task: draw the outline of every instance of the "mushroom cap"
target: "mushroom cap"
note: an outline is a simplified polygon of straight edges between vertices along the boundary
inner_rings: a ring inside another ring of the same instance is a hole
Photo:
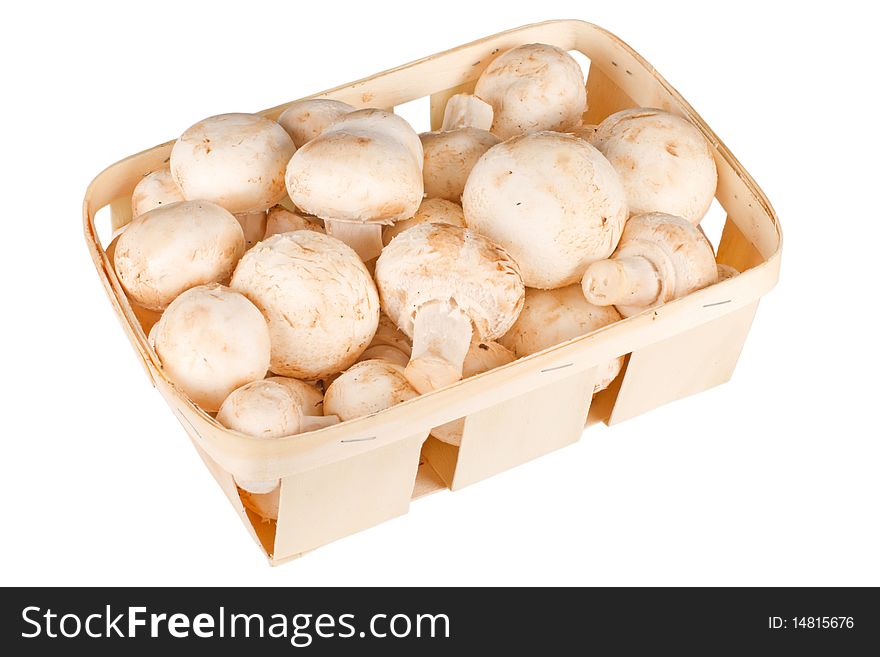
[[[369,346],[371,347],[382,346],[392,347],[404,353],[408,356],[412,353],[412,345],[410,340],[384,312],[381,313],[377,330]]]
[[[341,101],[322,98],[300,100],[289,105],[278,118],[278,122],[291,138],[297,148],[317,137],[332,123],[342,116],[355,110],[353,106]]]
[[[569,129],[567,132],[590,143],[598,128],[598,125],[588,124],[582,124]]]
[[[132,217],[136,217],[157,207],[185,200],[183,195],[172,177],[169,169],[162,169],[148,174],[141,179],[133,190],[131,203],[132,207]]]
[[[487,131],[491,130],[493,119],[493,110],[492,105],[472,94],[460,93],[451,96],[446,103],[441,127],[442,131],[450,131],[460,128],[470,127]]]
[[[565,131],[579,124],[587,106],[586,89],[583,71],[576,61],[562,49],[547,44],[528,44],[508,50],[490,63],[476,83],[475,95],[491,104],[495,113],[491,131],[503,139],[530,132],[548,130]]]
[[[561,287],[578,282],[591,262],[608,257],[614,251],[627,217],[625,194],[618,175],[605,158],[588,143],[571,135],[551,132],[538,132],[511,139],[489,149],[473,168],[462,197],[464,213],[469,227],[497,242],[510,252],[521,268],[526,285],[543,289]]]
[[[184,292],[170,304],[153,330],[151,341],[164,369],[172,381],[198,405],[208,412],[216,412],[232,391],[246,384],[264,378],[269,366],[270,340],[267,322],[256,306],[241,294],[223,286],[214,284],[196,287]]]
[[[379,303],[376,288],[365,267],[353,250],[335,238],[312,231],[297,231],[270,236],[246,253],[233,274],[231,286],[246,295],[266,315],[271,337],[272,353],[270,369],[274,373],[306,380],[320,379],[345,369],[354,363],[373,337],[379,321]]]
[[[280,377],[274,377],[255,381],[235,389],[223,402],[217,415],[217,420],[226,427],[256,438],[277,438],[302,432],[302,419],[308,415],[321,415],[321,393],[313,387],[301,381]]]
[[[403,119],[379,110],[370,110],[371,114],[363,114],[363,110],[345,116],[325,130],[319,137],[305,144],[290,160],[286,174],[287,189],[292,201],[303,211],[325,219],[367,223],[391,223],[412,216],[418,207],[423,195],[421,144],[417,136]],[[418,150],[416,154],[411,140],[407,139],[405,130],[409,132]]]
[[[418,135],[406,120],[392,112],[375,108],[367,108],[351,112],[339,118],[326,129],[331,132],[367,131],[384,134],[405,146],[421,169],[423,158],[423,149]]]
[[[517,357],[524,357],[555,345],[586,334],[622,319],[620,313],[612,306],[596,306],[585,299],[579,284],[551,290],[526,289],[524,307],[513,327],[497,341],[514,352]],[[601,370],[594,392],[604,389],[619,373],[624,359],[620,357],[608,362]]]
[[[400,234],[385,247],[377,261],[375,275],[384,311],[408,337],[412,338],[415,314],[423,304],[433,301],[450,302],[470,317],[479,340],[492,340],[505,333],[514,322],[522,307],[524,287],[518,265],[504,249],[485,237],[467,229],[446,224],[422,223]]]
[[[276,234],[301,230],[305,230],[323,233],[324,229],[316,223],[279,205],[272,208],[268,211],[265,233],[263,237],[264,239]]]
[[[392,225],[384,227],[382,235],[383,242],[386,246],[395,237],[400,233],[416,225],[423,223],[441,223],[453,225],[465,228],[466,224],[463,211],[460,205],[451,201],[438,198],[427,198],[422,201],[414,215],[410,218],[401,220]]]
[[[609,116],[599,125],[591,143],[603,153],[620,175],[631,214],[661,212],[682,217],[697,225],[706,213],[715,194],[717,183],[717,171],[710,144],[696,126],[684,118],[656,109],[635,108],[621,111]]]
[[[424,153],[424,163],[423,174],[425,195],[430,198],[440,198],[459,203],[469,174],[479,158],[490,148],[501,141],[496,136],[489,132],[475,128],[466,127],[445,132],[441,131],[422,133],[420,137]]]
[[[338,416],[343,421],[361,417],[384,410],[404,401],[414,398],[420,394],[408,383],[401,366],[382,360],[374,359],[358,362],[336,378],[328,388],[324,398],[324,413]]]
[[[255,114],[232,113],[210,117],[195,124],[185,131],[173,146],[171,154],[171,173],[186,199],[205,199],[218,204],[235,214],[269,209],[285,196],[284,172],[288,162],[296,149],[293,142],[283,128],[274,121]]]
[[[627,222],[619,244],[612,259],[634,256],[648,256],[655,267],[659,267],[663,277],[661,295],[661,302],[679,298],[717,282],[718,269],[712,248],[703,232],[695,225],[683,218],[662,213],[649,213],[630,217]],[[644,307],[619,305],[617,309],[623,316],[627,317],[642,311]]]
[[[227,281],[245,249],[245,240],[241,226],[234,216],[220,206],[204,201],[183,201],[160,206],[133,219],[124,232],[119,236],[114,255],[114,267],[124,288],[136,303],[151,310],[163,310],[184,290],[203,284]]]
[[[496,341],[487,341],[473,340],[463,363],[463,379],[483,373],[512,362],[517,359],[517,355],[511,350]]]

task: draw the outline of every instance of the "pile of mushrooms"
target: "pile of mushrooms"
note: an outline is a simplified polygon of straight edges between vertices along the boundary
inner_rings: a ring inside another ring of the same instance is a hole
[[[328,97],[291,103],[276,121],[256,114],[226,114],[207,118],[186,129],[173,146],[168,167],[147,173],[131,192],[132,219],[107,248],[122,287],[149,332],[148,340],[164,373],[189,399],[223,426],[257,440],[276,440],[379,412],[465,378],[487,372],[739,274],[719,262],[699,225],[714,196],[717,178],[712,146],[689,120],[654,108],[632,108],[613,114],[596,126],[583,123],[587,100],[583,71],[567,52],[545,44],[526,44],[496,55],[476,81],[472,92],[450,97],[439,130],[418,135],[403,118],[382,109],[355,107]],[[266,519],[277,517],[278,481],[238,481],[246,505]],[[594,392],[604,390],[622,370],[623,355],[599,366]],[[462,442],[462,420],[434,428],[433,436],[452,445]]]

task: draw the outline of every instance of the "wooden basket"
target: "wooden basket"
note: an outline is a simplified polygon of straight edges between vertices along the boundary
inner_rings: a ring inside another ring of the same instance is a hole
[[[778,279],[782,239],[777,216],[756,183],[692,108],[642,57],[613,35],[590,23],[562,19],[513,29],[313,96],[342,100],[358,107],[390,108],[430,95],[431,126],[438,129],[447,98],[456,93],[471,91],[479,75],[497,53],[521,44],[540,42],[583,53],[589,58],[587,123],[597,123],[616,110],[638,106],[660,108],[688,118],[704,133],[714,149],[719,178],[717,199],[728,215],[718,249],[718,261],[737,268],[742,274],[683,298],[379,413],[306,434],[265,442],[225,429],[172,385],[146,338],[145,328],[154,320],[129,303],[95,230],[95,213],[109,205],[114,231],[130,221],[130,193],[143,175],[166,166],[173,141],[132,156],[105,169],[87,188],[83,210],[85,237],[100,279],[148,375],[172,408],[206,464],[273,565],[406,512],[412,499],[446,487],[455,490],[579,440],[585,425],[599,420],[613,424],[729,380],[761,297]],[[232,475],[242,480],[281,480],[278,519],[268,523],[245,506]],[[627,354],[626,368],[613,386],[592,398],[593,384],[603,363]],[[466,418],[460,448],[427,437],[431,428],[462,417]],[[262,113],[276,119],[286,105]]]

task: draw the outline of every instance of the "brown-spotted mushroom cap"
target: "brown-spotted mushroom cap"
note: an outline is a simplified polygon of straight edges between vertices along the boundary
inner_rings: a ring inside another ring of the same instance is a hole
[[[162,310],[185,290],[203,284],[227,281],[245,249],[245,241],[241,227],[235,217],[218,205],[202,201],[185,201],[160,206],[133,219],[118,239],[114,255],[114,267],[125,290],[136,303],[151,310]]]
[[[450,97],[444,109],[444,114],[441,126],[441,131],[450,131],[462,128],[475,128],[484,131],[490,131],[492,125],[494,112],[490,104],[472,94],[459,93]]]
[[[443,223],[458,226],[464,228],[466,224],[461,206],[453,202],[438,198],[428,198],[422,201],[414,215],[410,218],[399,221],[392,225],[384,227],[382,236],[383,244],[387,245],[399,233],[421,223]]]
[[[198,405],[208,412],[217,411],[224,400],[232,391],[247,383],[263,378],[269,366],[270,344],[268,326],[262,314],[245,296],[225,287],[217,284],[195,287],[181,294],[167,308],[152,332],[151,342],[169,378]]]
[[[637,108],[620,111],[608,117],[599,125],[591,143],[601,151],[619,173],[625,190],[631,215],[659,212],[682,217],[697,225],[706,213],[715,194],[717,183],[717,171],[710,144],[696,126],[685,119],[660,110]]]
[[[268,211],[265,233],[263,239],[270,237],[273,235],[300,230],[306,230],[323,233],[323,227],[317,223],[306,218],[279,205],[272,208]]]
[[[597,305],[615,305],[622,315],[627,317],[647,309],[686,295],[716,282],[718,271],[711,245],[698,227],[680,217],[659,213],[651,213],[631,217],[628,221],[617,249],[610,259],[594,262],[585,272],[582,283],[583,291],[588,301]]]
[[[471,127],[465,127],[449,131],[426,132],[420,135],[424,153],[424,164],[423,173],[425,194],[429,198],[440,198],[459,203],[469,174],[479,158],[490,148],[500,142],[499,138],[484,130]]]
[[[492,105],[494,112],[492,132],[504,140],[525,133],[548,130],[566,131],[578,125],[587,106],[585,82],[583,72],[577,62],[565,51],[554,46],[542,44],[529,44],[514,48],[504,53],[491,62],[476,83],[475,95]]]
[[[552,290],[542,290],[527,288],[523,310],[512,328],[498,340],[520,358],[589,333],[623,318],[613,306],[599,306],[589,303],[578,284]],[[623,356],[610,361],[600,368],[599,377],[594,387],[594,393],[604,389],[618,376],[623,364]]]
[[[324,219],[326,231],[352,246],[364,260],[371,260],[382,250],[381,225],[412,217],[423,197],[421,142],[416,134],[402,118],[380,110],[361,110],[344,116],[325,130],[320,136],[305,144],[291,159],[286,172],[287,189],[293,203],[303,211]]]
[[[384,311],[413,342],[412,358],[406,369],[407,378],[420,393],[460,380],[464,359],[474,334],[480,340],[492,340],[504,334],[515,321],[523,301],[524,287],[518,266],[505,250],[490,240],[469,230],[446,224],[422,223],[400,234],[384,249],[377,262],[375,275]]]
[[[266,210],[279,202],[285,195],[284,175],[287,164],[296,149],[291,139],[282,127],[272,120],[253,114],[234,113],[210,117],[195,124],[185,131],[173,146],[171,154],[171,173],[186,199],[205,199],[218,204],[235,214]]]
[[[389,361],[378,359],[371,359],[356,363],[333,381],[328,388],[324,398],[324,412],[338,416],[343,422],[384,410],[404,401],[414,398],[419,394],[410,384],[405,376],[403,367]]]
[[[278,123],[289,135],[297,148],[317,137],[332,123],[344,115],[356,110],[354,107],[341,101],[321,98],[317,99],[308,99],[291,103],[278,118]]]
[[[272,346],[271,371],[277,374],[307,380],[320,379],[343,370],[353,364],[372,339],[378,325],[379,305],[376,288],[365,267],[353,250],[338,240],[324,234],[311,231],[296,231],[270,236],[246,253],[233,274],[231,286],[244,294],[259,307],[268,320]]]
[[[625,194],[618,175],[605,158],[588,143],[571,135],[551,132],[538,132],[511,139],[491,148],[475,165],[467,182],[463,197],[463,210],[469,227],[503,246],[519,264],[527,287],[549,289],[572,284],[580,280],[586,267],[592,262],[610,256],[617,244],[627,217]]]
[[[171,175],[169,169],[162,169],[148,174],[141,179],[135,187],[132,194],[132,217],[136,217],[160,206],[185,200],[183,195]]]

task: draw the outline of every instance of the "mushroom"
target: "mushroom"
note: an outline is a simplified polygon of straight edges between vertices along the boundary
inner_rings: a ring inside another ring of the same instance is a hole
[[[582,281],[583,293],[592,304],[604,306],[615,305],[620,313],[626,317],[686,295],[716,282],[718,271],[711,245],[697,226],[680,217],[659,213],[650,213],[631,217],[627,222],[620,243],[610,259],[595,262],[588,267]]]
[[[590,142],[598,129],[598,125],[588,124],[584,124],[572,128],[567,131],[577,137],[586,141]]]
[[[114,255],[114,267],[125,290],[137,304],[151,310],[163,310],[183,291],[202,284],[227,281],[245,249],[243,232],[235,217],[222,207],[206,201],[183,201],[160,206],[133,219],[118,239]]]
[[[562,287],[579,281],[589,263],[609,256],[616,246],[627,217],[625,194],[616,172],[600,153],[588,143],[572,135],[552,132],[538,132],[514,138],[492,147],[475,165],[467,182],[462,199],[465,218],[470,228],[502,245],[520,265],[526,286],[544,289]]]
[[[324,399],[324,412],[338,416],[342,422],[381,411],[402,402],[416,397],[419,393],[409,383],[401,366],[383,359],[369,359],[357,363],[336,378],[328,387]]]
[[[472,127],[464,127],[448,131],[427,132],[419,135],[424,151],[424,168],[423,173],[425,194],[429,198],[440,198],[460,203],[465,184],[472,169],[481,156],[490,148],[500,142],[499,138],[487,131]]]
[[[250,382],[234,390],[223,402],[217,415],[217,420],[226,427],[255,438],[277,438],[315,430],[328,426],[339,420],[331,414],[323,415],[323,396],[317,388],[305,382],[285,377],[270,377]],[[275,485],[255,487],[238,483],[240,487],[255,493],[267,493]]]
[[[136,217],[159,206],[186,200],[171,175],[170,170],[166,168],[145,175],[138,183],[133,190],[131,203],[132,209],[132,217]]]
[[[263,239],[273,236],[272,235],[300,230],[306,230],[323,233],[323,228],[317,223],[306,218],[279,205],[277,205],[268,211],[265,233]]]
[[[544,44],[529,44],[514,48],[502,54],[489,64],[476,82],[475,95],[490,104],[495,112],[491,131],[503,140],[525,133],[548,130],[566,131],[578,125],[587,107],[586,89],[583,71],[575,60],[565,51],[557,47]]]
[[[345,369],[354,363],[370,342],[377,328],[379,316],[379,301],[374,282],[355,252],[337,239],[315,231],[296,231],[274,235],[259,243],[244,255],[233,274],[231,287],[243,293],[260,308],[268,321],[271,338],[271,372],[306,380],[320,379]]]
[[[574,338],[581,336],[622,319],[615,307],[593,305],[586,300],[579,285],[572,285],[552,290],[526,289],[524,307],[517,320],[509,331],[499,339],[500,343],[515,353],[517,357],[524,357]],[[594,387],[594,393],[604,390],[617,376],[622,368],[624,360],[622,356],[610,361],[601,367],[599,377]]]
[[[620,111],[606,118],[598,127],[591,141],[607,158],[620,175],[626,193],[631,215],[659,212],[682,217],[697,225],[706,213],[715,194],[717,183],[717,171],[710,144],[700,131],[688,120],[660,110],[636,108]]]
[[[717,282],[724,281],[739,275],[739,271],[733,267],[729,265],[719,263],[717,266],[717,271],[718,275]]]
[[[321,98],[316,98],[298,101],[289,105],[278,118],[278,123],[288,133],[297,149],[317,137],[332,123],[344,115],[354,111],[354,107],[346,103],[336,100]]]
[[[241,294],[221,285],[214,284],[195,287],[184,292],[169,305],[151,333],[150,339],[164,370],[172,381],[197,404],[207,412],[216,412],[230,393],[241,386],[264,377],[269,367],[270,357],[270,338],[267,323],[257,307]]]
[[[441,126],[441,131],[450,131],[467,127],[475,128],[485,131],[489,131],[492,125],[494,112],[490,104],[472,94],[462,94],[450,96],[444,109],[444,114]]]
[[[257,439],[273,439],[311,431],[338,423],[338,417],[322,415],[323,396],[315,387],[295,379],[280,377],[254,381],[236,389],[224,400],[217,415],[217,421],[226,427]],[[277,519],[280,480],[244,481],[234,477],[236,484],[246,494],[241,497],[246,504],[264,518]]]
[[[422,201],[414,215],[410,218],[399,221],[392,225],[384,227],[382,235],[383,244],[387,245],[396,235],[420,223],[441,223],[453,225],[465,228],[466,224],[462,207],[456,203],[439,198],[428,198]]]
[[[205,119],[187,129],[171,149],[171,174],[184,197],[191,200],[205,199],[218,204],[235,214],[242,227],[248,249],[262,238],[266,228],[266,211],[285,197],[284,170],[295,149],[293,142],[281,126],[262,116],[251,114],[224,114]]]
[[[383,313],[381,313],[377,330],[367,349],[361,354],[359,361],[374,359],[382,359],[405,367],[410,358],[412,347],[408,337]]]
[[[369,109],[353,112],[343,116],[296,152],[290,161],[286,175],[287,188],[291,199],[299,209],[324,219],[326,232],[351,245],[364,261],[373,260],[382,249],[382,226],[414,215],[423,195],[422,169],[423,155],[421,144],[416,134],[404,119],[383,110]]]
[[[517,357],[512,351],[497,342],[491,341],[482,341],[474,340],[471,344],[463,364],[462,378],[468,378],[491,370],[514,361]],[[443,442],[454,445],[460,445],[464,427],[464,418],[460,418],[430,430],[432,435]]]
[[[422,223],[398,235],[383,251],[376,264],[376,279],[383,308],[390,318],[413,342],[411,357],[405,373],[412,386],[421,393],[455,382],[461,378],[464,360],[474,334],[479,341],[493,340],[505,333],[514,322],[522,307],[524,287],[518,265],[505,250],[488,239],[467,229],[445,224]]]

